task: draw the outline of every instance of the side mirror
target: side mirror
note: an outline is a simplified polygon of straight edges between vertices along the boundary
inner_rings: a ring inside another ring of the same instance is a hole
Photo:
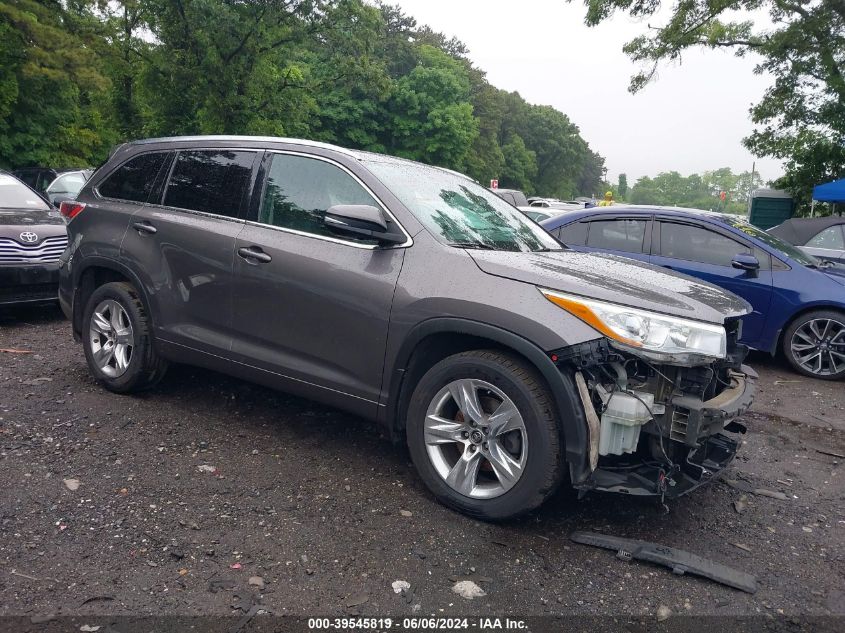
[[[760,264],[758,260],[754,255],[746,253],[740,253],[735,256],[732,261],[731,264],[733,268],[755,273],[760,270]]]
[[[379,208],[369,205],[334,205],[327,210],[324,219],[324,225],[335,232],[355,237],[372,239],[382,243],[396,244],[404,242],[406,238],[403,234],[389,232],[386,219]]]

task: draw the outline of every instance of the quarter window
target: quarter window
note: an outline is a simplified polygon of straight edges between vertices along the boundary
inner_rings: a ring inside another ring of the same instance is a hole
[[[102,196],[115,199],[143,203],[147,201],[152,190],[156,177],[166,158],[166,152],[156,152],[139,155],[126,162],[106,178],[97,188],[98,193]]]
[[[327,209],[335,205],[364,205],[379,206],[375,199],[350,175],[338,167],[325,161],[295,155],[273,154],[259,216],[259,222],[266,224],[320,236],[337,236],[323,223]],[[344,240],[375,244],[374,240],[344,236]]]
[[[642,253],[645,233],[648,221],[643,219],[618,219],[605,221],[594,221],[590,223],[589,231],[586,246],[607,250],[613,250],[634,253]]]
[[[179,151],[166,190],[164,205],[177,208],[197,211],[229,217],[238,217],[242,204],[248,192],[256,151],[209,150]]]
[[[661,225],[660,254],[665,257],[721,266],[731,266],[732,259],[738,254],[751,252],[749,248],[740,243],[721,234],[707,229],[696,226],[663,222]]]
[[[845,238],[843,238],[842,226],[833,226],[823,230],[807,242],[806,246],[816,248],[838,250],[845,249]]]

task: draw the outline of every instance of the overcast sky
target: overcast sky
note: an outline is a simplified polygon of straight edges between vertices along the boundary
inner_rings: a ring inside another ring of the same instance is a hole
[[[725,51],[692,51],[685,54],[682,65],[662,67],[659,78],[635,96],[627,92],[628,82],[636,67],[621,50],[624,43],[645,32],[648,24],[620,15],[596,28],[584,26],[585,8],[580,0],[568,5],[564,0],[392,0],[420,22],[466,43],[471,61],[487,73],[488,80],[499,88],[520,93],[530,103],[552,105],[572,118],[591,147],[605,157],[610,181],[615,181],[620,171],[627,174],[630,185],[640,176],[675,170],[687,175],[726,166],[737,172],[750,170],[754,158],[740,143],[752,128],[747,109],[760,98],[771,79],[753,74],[754,57],[738,58]],[[769,159],[757,160],[757,170],[766,181],[781,176],[780,163]]]

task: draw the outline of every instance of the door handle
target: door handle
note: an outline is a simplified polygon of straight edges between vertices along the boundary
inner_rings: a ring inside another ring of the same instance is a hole
[[[264,252],[259,247],[242,247],[244,248],[239,248],[237,252],[240,257],[248,261],[254,260],[255,262],[264,263],[269,263],[272,259],[270,255]]]
[[[133,228],[137,230],[139,233],[154,234],[157,232],[156,227],[149,223],[144,221],[145,222],[137,222],[133,224]]]

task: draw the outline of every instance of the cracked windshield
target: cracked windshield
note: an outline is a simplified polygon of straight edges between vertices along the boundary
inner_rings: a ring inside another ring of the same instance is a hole
[[[561,250],[562,246],[539,226],[528,220],[515,208],[469,179],[448,171],[402,161],[367,160],[365,164],[415,215],[437,239],[456,247],[522,252]]]

